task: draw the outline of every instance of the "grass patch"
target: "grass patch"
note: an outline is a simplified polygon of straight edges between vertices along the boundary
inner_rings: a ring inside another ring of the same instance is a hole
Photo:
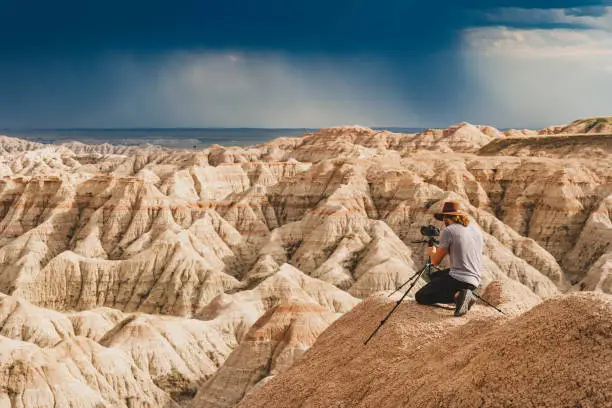
[[[179,402],[187,401],[193,399],[197,391],[195,384],[193,384],[177,370],[173,368],[169,374],[154,379],[154,383],[161,389],[168,393],[174,401]]]
[[[571,135],[562,135],[529,137],[512,137],[496,139],[492,141],[480,149],[478,155],[495,155],[511,147],[515,147],[519,148],[526,147],[549,148],[551,149],[586,146],[591,147],[599,146],[605,148],[612,146],[612,134],[575,134]]]

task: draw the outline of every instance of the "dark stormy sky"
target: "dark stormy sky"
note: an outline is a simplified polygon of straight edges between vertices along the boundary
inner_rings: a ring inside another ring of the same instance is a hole
[[[115,127],[313,127],[350,124],[373,126],[445,126],[461,120],[504,127],[541,127],[587,116],[612,115],[612,0],[598,1],[543,0],[433,1],[394,0],[390,1],[275,1],[133,0],[81,1],[0,0],[0,128]]]

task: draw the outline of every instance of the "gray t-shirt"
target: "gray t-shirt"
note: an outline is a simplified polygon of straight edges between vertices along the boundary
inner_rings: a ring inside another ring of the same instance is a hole
[[[441,233],[439,247],[448,250],[451,264],[450,276],[460,281],[478,286],[481,279],[481,263],[483,247],[483,237],[479,228],[472,219],[466,228],[460,224],[454,223],[444,228]]]

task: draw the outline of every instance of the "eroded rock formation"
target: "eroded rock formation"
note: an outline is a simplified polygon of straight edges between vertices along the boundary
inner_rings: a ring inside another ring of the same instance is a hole
[[[460,200],[485,235],[483,282],[489,297],[514,315],[565,292],[592,291],[612,294],[612,154],[607,143],[610,129],[603,117],[537,131],[516,130],[501,132],[491,127],[461,123],[445,129],[430,129],[414,135],[356,127],[329,128],[294,138],[281,138],[248,148],[215,146],[199,151],[181,151],[151,146],[89,145],[77,142],[50,145],[0,137],[0,334],[3,371],[0,377],[0,404],[19,406],[171,406],[189,403],[198,391],[194,406],[229,407],[275,383],[295,361],[310,360],[304,353],[333,320],[373,294],[394,290],[422,267],[426,256],[419,227],[434,222],[432,215],[448,199]],[[490,311],[477,305],[476,319],[492,326]],[[432,322],[443,331],[464,323],[465,319]],[[447,311],[430,312],[443,319]],[[411,307],[417,317],[427,316]]]

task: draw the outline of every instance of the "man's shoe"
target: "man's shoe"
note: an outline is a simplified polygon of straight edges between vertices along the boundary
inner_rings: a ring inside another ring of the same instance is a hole
[[[473,291],[470,291],[471,297],[470,301],[468,303],[468,310],[470,310],[472,306],[476,303],[478,299],[477,298],[474,294]]]
[[[467,289],[462,289],[459,294],[456,301],[456,306],[454,316],[464,316],[467,312],[473,305],[476,301],[476,297],[473,295],[471,290]]]

